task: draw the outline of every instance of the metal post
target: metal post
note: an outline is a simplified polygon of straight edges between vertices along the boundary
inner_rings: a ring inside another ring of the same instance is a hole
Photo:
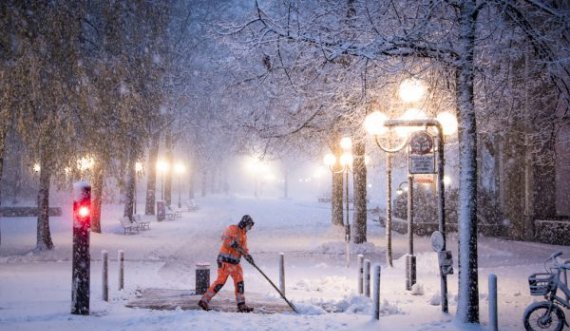
[[[363,295],[363,277],[364,273],[363,268],[363,262],[364,258],[362,254],[359,254],[358,257],[358,293],[359,295]]]
[[[118,252],[119,270],[119,275],[118,290],[123,290],[124,288],[124,252],[123,250],[119,250]]]
[[[74,186],[73,219],[73,242],[72,265],[72,302],[71,313],[78,315],[89,315],[90,293],[90,260],[89,245],[90,223],[91,219],[90,215],[91,205],[91,186],[84,182],[76,182]]]
[[[369,259],[365,259],[364,262],[364,294],[366,297],[370,297],[370,286],[371,288],[370,279],[371,263]]]
[[[373,319],[379,320],[380,314],[380,286],[381,266],[379,265],[375,265],[374,270],[374,278],[373,301]]]
[[[438,152],[438,158],[437,162],[438,172],[438,216],[439,230],[443,237],[443,246],[442,250],[446,251],[446,232],[445,209],[445,192],[443,179],[444,177],[444,149],[443,130],[441,125],[438,121],[434,122],[438,132],[438,142],[437,146]],[[448,313],[447,284],[447,274],[440,267],[440,273],[442,312]]]
[[[284,253],[280,253],[279,273],[279,287],[281,292],[285,297],[285,278],[284,259]]]
[[[413,213],[414,215],[413,196],[414,187],[413,183],[414,179],[413,175],[409,174],[408,177],[407,211],[408,227],[408,254],[406,257],[406,290],[411,290],[413,285],[416,283],[416,257],[414,256],[413,235]]]
[[[491,272],[489,275],[489,306],[489,326],[491,331],[498,331],[498,313],[497,290],[497,276]]]
[[[413,221],[414,223],[413,215],[414,211],[413,200],[414,182],[413,184],[414,179],[413,175],[408,175],[408,184],[407,205],[407,209],[408,231],[408,254],[412,256],[414,255],[413,236]]]
[[[108,302],[109,300],[109,296],[108,275],[108,252],[104,250],[101,252],[102,256],[102,300]]]
[[[346,252],[346,258],[347,268],[349,267],[350,263],[350,250],[351,232],[349,216],[349,174],[348,165],[347,168],[343,171],[345,171],[346,195],[346,219],[345,230]]]
[[[133,214],[137,215],[137,175],[135,172],[134,187],[134,193],[133,210]]]
[[[386,213],[386,217],[385,232],[386,230],[387,260],[388,264],[391,268],[393,266],[392,257],[392,239],[391,235],[392,221],[392,207],[391,203],[392,197],[392,156],[389,152],[386,155],[386,168],[387,176]]]

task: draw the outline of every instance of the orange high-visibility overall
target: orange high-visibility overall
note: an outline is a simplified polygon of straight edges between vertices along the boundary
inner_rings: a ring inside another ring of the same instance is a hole
[[[217,278],[211,285],[201,299],[208,303],[221,289],[224,285],[228,277],[231,276],[234,282],[236,300],[238,304],[245,303],[243,273],[240,263],[241,253],[231,246],[235,242],[244,251],[248,254],[246,230],[240,228],[236,225],[230,225],[225,230],[222,236],[222,245],[217,260],[218,267]]]

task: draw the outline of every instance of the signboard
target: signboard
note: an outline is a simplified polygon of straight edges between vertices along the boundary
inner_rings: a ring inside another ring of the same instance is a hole
[[[433,152],[433,144],[434,146],[433,138],[430,134],[425,131],[421,131],[414,133],[410,141],[410,154],[423,155],[428,154]]]
[[[443,235],[442,233],[438,231],[434,231],[431,236],[431,243],[432,247],[435,252],[439,252],[443,251],[444,241]]]
[[[421,155],[411,154],[409,156],[409,166],[408,164],[410,174],[431,174],[436,173],[435,168],[435,155],[432,153],[428,154]]]

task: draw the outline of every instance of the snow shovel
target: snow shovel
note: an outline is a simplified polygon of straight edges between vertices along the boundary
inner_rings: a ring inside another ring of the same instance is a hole
[[[280,295],[286,302],[295,313],[299,313],[295,307],[284,295],[277,287],[268,277],[257,265],[253,262],[248,261],[252,266],[258,270],[273,287]],[[237,249],[242,255],[247,256],[248,254],[240,248],[242,247],[237,247]]]

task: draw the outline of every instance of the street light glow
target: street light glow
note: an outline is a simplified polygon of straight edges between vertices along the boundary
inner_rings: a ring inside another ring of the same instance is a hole
[[[458,124],[456,116],[449,112],[443,112],[438,114],[436,118],[440,123],[442,127],[444,136],[445,135],[450,135],[455,133],[458,129]]]
[[[415,108],[410,108],[398,119],[403,120],[411,120],[428,119],[427,115],[422,110]],[[405,137],[416,131],[422,130],[422,127],[416,127],[400,126],[395,129],[397,133],[400,137]]]
[[[351,150],[352,148],[352,139],[349,137],[343,137],[340,141],[340,145],[343,150],[346,151]]]
[[[452,182],[452,181],[451,177],[450,177],[446,175],[443,178],[443,182],[445,186],[450,186]]]
[[[156,164],[157,171],[160,173],[166,173],[168,172],[170,167],[168,163],[166,161],[162,160],[158,160]]]
[[[340,161],[341,165],[345,167],[352,166],[353,161],[353,157],[351,153],[343,153],[340,158]]]
[[[135,165],[135,169],[136,173],[140,173],[143,169],[143,166],[141,162],[136,162]]]
[[[186,168],[184,164],[180,163],[176,163],[174,167],[174,169],[177,174],[182,174],[186,172]]]
[[[325,164],[326,165],[330,167],[334,165],[336,162],[336,158],[334,154],[330,153],[329,153],[324,156],[324,160],[323,160]]]
[[[399,91],[399,96],[402,101],[409,103],[420,101],[426,93],[427,89],[421,80],[415,79],[406,79],[400,84]]]
[[[378,111],[374,111],[366,116],[364,124],[366,131],[370,134],[375,135],[379,135],[384,133],[388,130],[384,125],[385,121],[389,118],[383,113]]]
[[[93,157],[92,157],[87,156],[82,158],[77,161],[77,165],[78,169],[82,171],[87,170],[92,168],[94,164],[94,160]]]

